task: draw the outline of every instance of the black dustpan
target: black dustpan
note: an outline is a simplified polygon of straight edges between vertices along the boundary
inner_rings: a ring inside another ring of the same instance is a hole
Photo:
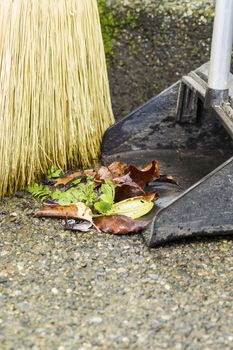
[[[149,246],[154,246],[180,238],[200,235],[233,234],[233,111],[232,107],[233,95],[233,75],[229,74],[233,27],[233,1],[218,0],[217,4],[212,45],[212,54],[210,64],[206,64],[191,72],[180,81],[173,85],[117,123],[105,133],[102,146],[102,158],[104,162],[119,160],[140,165],[144,165],[154,159],[158,160],[162,173],[170,174],[176,179],[180,186],[155,182],[153,188],[161,195],[154,210],[150,215],[151,223],[143,234]],[[225,35],[228,29],[230,35]],[[223,5],[227,11],[222,10]]]

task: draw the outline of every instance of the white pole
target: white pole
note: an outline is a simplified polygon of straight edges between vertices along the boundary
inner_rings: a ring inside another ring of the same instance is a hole
[[[231,58],[232,45],[233,35],[233,0],[216,0],[215,16],[211,50],[210,66],[209,68],[208,85],[209,89],[214,90],[227,90],[228,88]]]

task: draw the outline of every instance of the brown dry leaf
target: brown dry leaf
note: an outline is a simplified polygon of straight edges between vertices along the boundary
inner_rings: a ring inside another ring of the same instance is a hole
[[[123,162],[118,162],[116,161],[112,163],[108,166],[108,168],[110,171],[113,177],[114,178],[124,175],[126,170],[128,166],[127,164]]]
[[[91,210],[88,206],[81,202],[79,202],[75,203],[75,204],[77,208],[77,214],[79,219],[87,220],[88,221],[92,222],[92,219],[93,215]]]
[[[158,177],[160,173],[158,163],[156,160],[152,160],[154,161],[150,161],[152,162],[150,163],[145,167],[141,169],[140,167],[141,172],[142,171],[147,171],[151,169],[154,164],[155,166],[155,177]]]
[[[126,173],[130,173],[131,177],[138,185],[142,187],[148,182],[158,177],[159,172],[158,165],[157,161],[152,161],[147,167],[141,170],[132,165],[128,167],[126,163],[122,162],[114,162],[107,166],[102,166],[98,169],[87,169],[72,173],[64,177],[59,178],[53,180],[54,185],[55,187],[60,186],[64,186],[73,180],[79,177],[84,176],[92,176],[95,178],[95,182],[98,184],[106,180],[112,180],[121,176],[125,175]],[[146,179],[143,183],[142,177]],[[143,186],[140,185],[142,182]]]
[[[128,169],[130,176],[134,182],[138,184],[141,188],[144,188],[145,185],[153,180],[159,178],[159,171],[158,162],[154,160],[145,168],[140,170],[136,167],[132,165],[129,166]]]
[[[123,170],[128,166],[124,163],[118,162],[113,162],[109,167],[105,166],[102,166],[98,169],[89,169],[76,172],[72,173],[67,176],[53,180],[55,187],[62,185],[63,186],[67,185],[68,183],[77,178],[83,176],[92,176],[95,178],[95,182],[97,183],[101,183],[107,179],[111,180],[119,174],[122,174]]]
[[[97,226],[99,230],[106,233],[117,234],[122,234],[135,233],[140,231],[145,228],[148,224],[149,223],[148,221],[144,221],[134,220],[126,216],[120,215],[114,215],[110,216],[103,216],[96,219],[94,221],[95,226]]]
[[[97,180],[100,180],[102,182],[108,179],[111,180],[112,180],[113,177],[111,171],[107,168],[109,167],[101,166],[98,170],[97,168],[96,175],[95,179]]]
[[[140,186],[136,186],[125,184],[127,185],[122,185],[118,187],[116,187],[115,194],[115,202],[118,202],[126,199],[131,198],[138,196],[144,195],[145,193]]]
[[[121,176],[125,173],[125,169],[127,168],[127,164],[122,162],[114,162],[107,166],[102,166],[98,169],[96,171],[96,179],[98,179],[102,181],[108,180],[112,180],[113,178]]]
[[[114,162],[107,166],[102,166],[98,169],[96,171],[96,180],[101,180],[102,182],[106,180],[111,180],[115,178],[115,177],[122,176],[124,173],[125,175],[125,169],[127,168],[127,164],[122,162]]]
[[[65,177],[59,178],[54,180],[54,186],[56,187],[61,185],[64,186],[66,185],[73,180],[74,180],[79,177],[84,176],[93,176],[93,178],[96,174],[96,171],[93,169],[88,169],[84,170],[72,173]]]
[[[91,209],[83,203],[81,202],[77,202],[77,203],[67,206],[61,206],[51,207],[45,206],[40,208],[35,212],[35,216],[40,217],[50,217],[65,218],[80,219],[92,222],[92,217],[93,215]]]
[[[144,190],[138,184],[134,182],[130,176],[130,174],[126,174],[126,175],[116,178],[113,179],[113,183],[116,185],[117,185],[115,192],[115,200],[116,202],[121,201],[125,199],[143,195],[145,194]]]

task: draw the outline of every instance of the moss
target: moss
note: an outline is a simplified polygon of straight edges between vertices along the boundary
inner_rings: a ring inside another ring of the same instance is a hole
[[[118,7],[110,6],[106,5],[106,0],[98,0],[98,4],[103,38],[106,56],[108,67],[114,57],[114,46],[120,30],[125,27],[129,27],[131,29],[135,29],[137,25],[140,16],[139,12],[135,11],[135,9],[131,8],[126,8],[128,9],[120,12]],[[130,43],[132,49],[135,48],[135,42]]]
[[[104,44],[107,62],[109,66],[109,64],[111,60],[114,56],[114,44],[119,30],[117,27],[114,13],[108,6],[107,8],[106,1],[104,0],[98,0],[98,4],[100,16],[101,25]]]

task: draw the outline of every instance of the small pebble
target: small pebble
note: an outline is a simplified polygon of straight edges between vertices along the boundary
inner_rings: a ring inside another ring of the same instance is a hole
[[[57,295],[58,293],[58,289],[56,288],[52,288],[51,290],[52,294]]]

